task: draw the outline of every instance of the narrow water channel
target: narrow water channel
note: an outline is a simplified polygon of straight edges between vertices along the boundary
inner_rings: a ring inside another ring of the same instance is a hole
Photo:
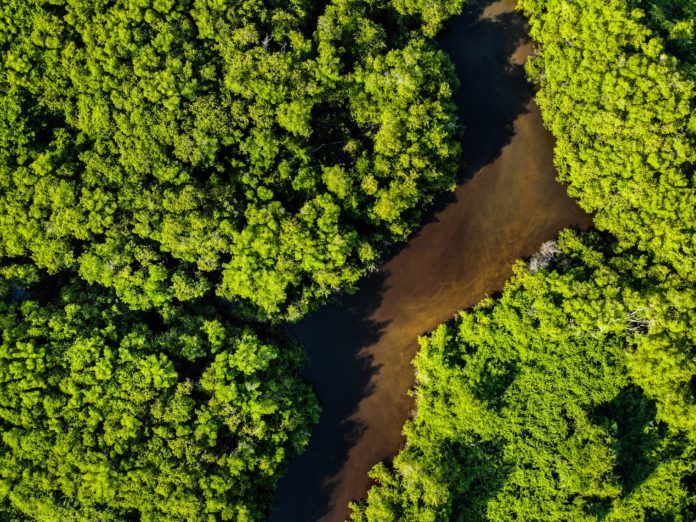
[[[430,221],[377,273],[365,280],[356,294],[324,307],[291,329],[308,350],[310,362],[302,373],[315,387],[324,409],[306,452],[291,462],[287,475],[280,481],[272,522],[342,521],[347,517],[349,500],[364,497],[370,483],[367,472],[375,463],[393,456],[403,443],[402,426],[413,411],[413,401],[406,392],[415,384],[411,361],[418,350],[417,337],[503,287],[515,260],[532,254],[546,240],[554,237],[560,229],[573,225],[586,229],[592,222],[567,195],[556,179],[552,159],[553,140],[541,123],[538,109],[532,100],[533,90],[525,79],[522,65],[531,48],[525,23],[511,1],[474,0],[450,25],[438,40],[454,62],[462,86],[455,96],[465,128],[463,182]]]

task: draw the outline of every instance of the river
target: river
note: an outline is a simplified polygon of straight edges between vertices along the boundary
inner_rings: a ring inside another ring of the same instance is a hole
[[[307,349],[310,360],[302,374],[315,388],[324,409],[305,453],[293,460],[277,491],[272,522],[339,522],[349,516],[348,501],[364,497],[370,484],[367,471],[379,461],[393,457],[403,443],[402,426],[413,413],[414,402],[407,392],[415,384],[411,362],[418,349],[417,338],[483,298],[501,290],[516,259],[529,256],[565,226],[590,227],[591,221],[567,195],[557,180],[552,160],[553,139],[543,126],[522,66],[531,49],[524,20],[511,1],[471,1],[462,14],[451,21],[438,40],[454,62],[461,86],[455,97],[465,129],[463,138],[464,160],[461,185],[440,206],[428,223],[375,274],[362,282],[358,292],[326,306],[291,328]]]

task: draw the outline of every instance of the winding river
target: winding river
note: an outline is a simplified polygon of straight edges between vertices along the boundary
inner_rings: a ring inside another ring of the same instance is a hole
[[[452,20],[438,40],[454,62],[461,86],[455,97],[465,129],[463,181],[455,192],[444,200],[429,222],[374,275],[363,281],[357,293],[330,304],[291,328],[307,349],[310,361],[302,373],[314,386],[324,409],[306,452],[292,462],[277,491],[272,522],[342,521],[347,517],[349,500],[364,497],[371,481],[366,474],[375,463],[393,456],[403,443],[402,425],[413,414],[413,400],[406,392],[415,385],[411,362],[418,349],[416,338],[487,296],[501,290],[516,259],[531,255],[545,241],[567,226],[589,227],[591,221],[566,194],[563,186],[557,182],[552,160],[553,140],[543,126],[522,66],[531,49],[525,22],[509,0],[470,2],[461,15]]]

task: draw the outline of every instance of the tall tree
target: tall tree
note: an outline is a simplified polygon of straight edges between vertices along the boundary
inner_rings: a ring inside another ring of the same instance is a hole
[[[296,372],[303,357],[298,346],[229,323],[211,308],[198,306],[194,315],[179,307],[165,322],[155,314],[132,313],[110,293],[74,281],[65,283],[58,295],[48,295],[56,280],[42,280],[27,293],[16,281],[27,277],[26,267],[4,266],[0,314],[0,511],[12,519],[105,521],[124,520],[263,520],[267,514],[275,482],[289,459],[303,449],[319,413],[316,398]]]
[[[303,1],[253,2],[174,0],[11,0],[0,6],[0,243],[0,257],[29,258],[48,271],[75,270],[86,280],[111,288],[134,309],[167,311],[176,304],[212,294],[237,302],[238,313],[261,318],[297,318],[313,304],[341,288],[349,288],[372,267],[384,246],[411,233],[425,204],[438,192],[452,186],[457,166],[456,118],[451,96],[455,78],[446,57],[425,38],[420,24],[398,14],[390,4],[359,0],[335,0],[325,5]],[[458,10],[459,1],[451,3],[448,13]]]

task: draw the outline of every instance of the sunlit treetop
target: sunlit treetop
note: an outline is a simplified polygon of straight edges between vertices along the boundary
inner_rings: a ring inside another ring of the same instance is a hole
[[[531,77],[541,84],[537,98],[545,123],[557,138],[555,160],[561,179],[569,184],[569,194],[577,199],[583,208],[595,214],[595,226],[614,233],[624,245],[636,245],[675,267],[683,277],[696,281],[696,186],[694,182],[696,159],[696,82],[694,16],[696,9],[693,0],[645,0],[640,2],[585,0],[562,1],[522,0],[519,5],[531,18],[531,36],[539,43],[537,55],[527,64]]]
[[[80,282],[34,278],[35,284],[27,290],[16,283],[37,273],[20,266],[2,266],[0,284],[0,510],[10,520],[80,521],[163,520],[182,521],[209,520],[249,521],[266,519],[274,486],[287,461],[306,446],[311,424],[317,420],[319,406],[310,388],[296,374],[302,357],[298,346],[253,330],[233,325],[211,307],[196,307],[196,314],[179,307],[166,322],[153,313],[131,312],[109,292]]]
[[[351,285],[372,266],[387,244],[407,237],[433,194],[452,186],[457,165],[456,122],[450,98],[455,81],[450,63],[427,39],[441,21],[459,8],[459,2],[427,5],[442,14],[423,16],[425,6],[415,2],[394,7],[384,2],[337,0],[326,5],[297,1],[256,2],[161,0],[98,1],[88,0],[40,1],[11,0],[0,7],[0,256],[28,258],[47,271],[77,270],[84,279],[111,288],[132,308],[166,310],[175,304],[212,293],[237,302],[239,312],[259,317],[297,317],[319,299]]]

